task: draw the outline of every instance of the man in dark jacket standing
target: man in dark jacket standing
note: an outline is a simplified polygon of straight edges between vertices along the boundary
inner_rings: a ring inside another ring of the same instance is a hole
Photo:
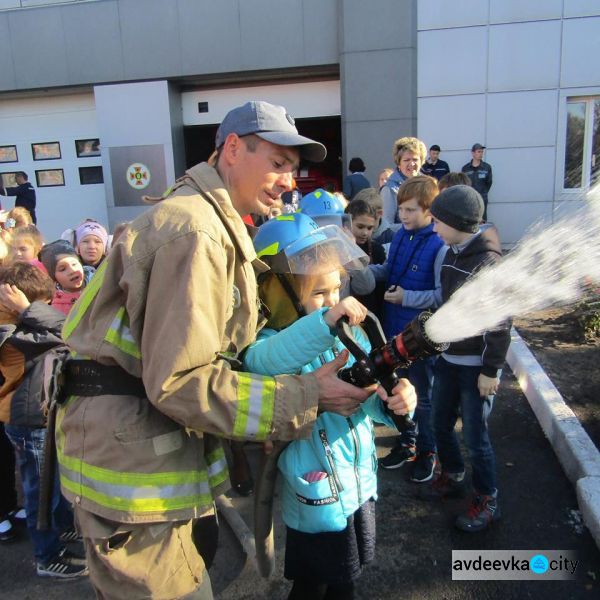
[[[429,159],[425,162],[421,168],[421,173],[433,177],[438,181],[445,175],[450,172],[450,169],[448,163],[438,158],[442,149],[436,143],[429,148]]]
[[[15,196],[15,207],[25,207],[30,213],[34,224],[37,224],[37,220],[35,211],[36,205],[36,193],[31,183],[29,182],[27,173],[21,171],[16,173],[15,178],[17,186],[13,187],[3,188],[0,182],[0,194],[7,196]]]
[[[482,160],[483,154],[486,147],[479,143],[475,143],[471,148],[472,160],[462,167],[462,172],[468,175],[472,183],[472,187],[480,193],[484,202],[483,222],[487,221],[488,193],[492,185],[492,168],[490,164]]]

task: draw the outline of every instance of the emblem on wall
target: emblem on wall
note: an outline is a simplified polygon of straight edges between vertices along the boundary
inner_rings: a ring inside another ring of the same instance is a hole
[[[151,178],[151,173],[147,166],[142,163],[133,163],[128,167],[126,176],[128,184],[133,188],[138,190],[145,189],[150,184]]]

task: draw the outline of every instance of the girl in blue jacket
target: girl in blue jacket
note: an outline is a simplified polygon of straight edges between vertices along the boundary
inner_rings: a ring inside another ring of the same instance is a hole
[[[287,527],[285,566],[285,577],[295,582],[288,598],[353,598],[354,583],[363,566],[374,557],[375,535],[374,503],[377,495],[377,461],[372,420],[396,427],[383,408],[382,397],[393,411],[403,415],[415,406],[414,389],[403,379],[389,398],[381,388],[348,417],[331,412],[321,412],[315,423],[310,438],[291,442],[279,457],[278,465],[284,479],[282,502],[283,519]],[[306,215],[297,213],[280,217],[263,224],[254,241],[258,256],[271,266],[271,271],[259,281],[261,298],[270,312],[266,328],[262,330],[257,341],[248,348],[244,356],[245,370],[268,375],[309,373],[332,360],[336,355],[346,351],[335,333],[335,326],[340,317],[346,317],[351,325],[358,325],[366,315],[366,308],[352,297],[338,300],[345,270],[357,266],[365,260],[365,254],[335,225],[320,228]],[[360,329],[354,329],[354,335],[366,351],[370,350],[368,341]]]

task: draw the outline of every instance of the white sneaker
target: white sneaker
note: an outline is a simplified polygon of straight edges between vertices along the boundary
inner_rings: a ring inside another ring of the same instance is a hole
[[[19,509],[10,513],[11,518],[18,520],[26,520],[27,516],[26,509],[22,508]]]
[[[14,530],[11,522],[9,519],[5,519],[0,522],[0,542],[7,542],[13,540],[15,536]]]

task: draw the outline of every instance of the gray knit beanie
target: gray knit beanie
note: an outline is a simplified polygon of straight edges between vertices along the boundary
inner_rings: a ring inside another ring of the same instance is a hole
[[[54,280],[57,261],[59,256],[64,255],[72,256],[80,260],[76,251],[68,241],[60,239],[43,246],[40,252],[40,259],[47,271],[49,276]]]
[[[465,185],[457,185],[445,189],[435,198],[430,209],[431,215],[443,223],[461,232],[474,233],[478,231],[484,210],[484,203],[480,194],[472,187]]]

